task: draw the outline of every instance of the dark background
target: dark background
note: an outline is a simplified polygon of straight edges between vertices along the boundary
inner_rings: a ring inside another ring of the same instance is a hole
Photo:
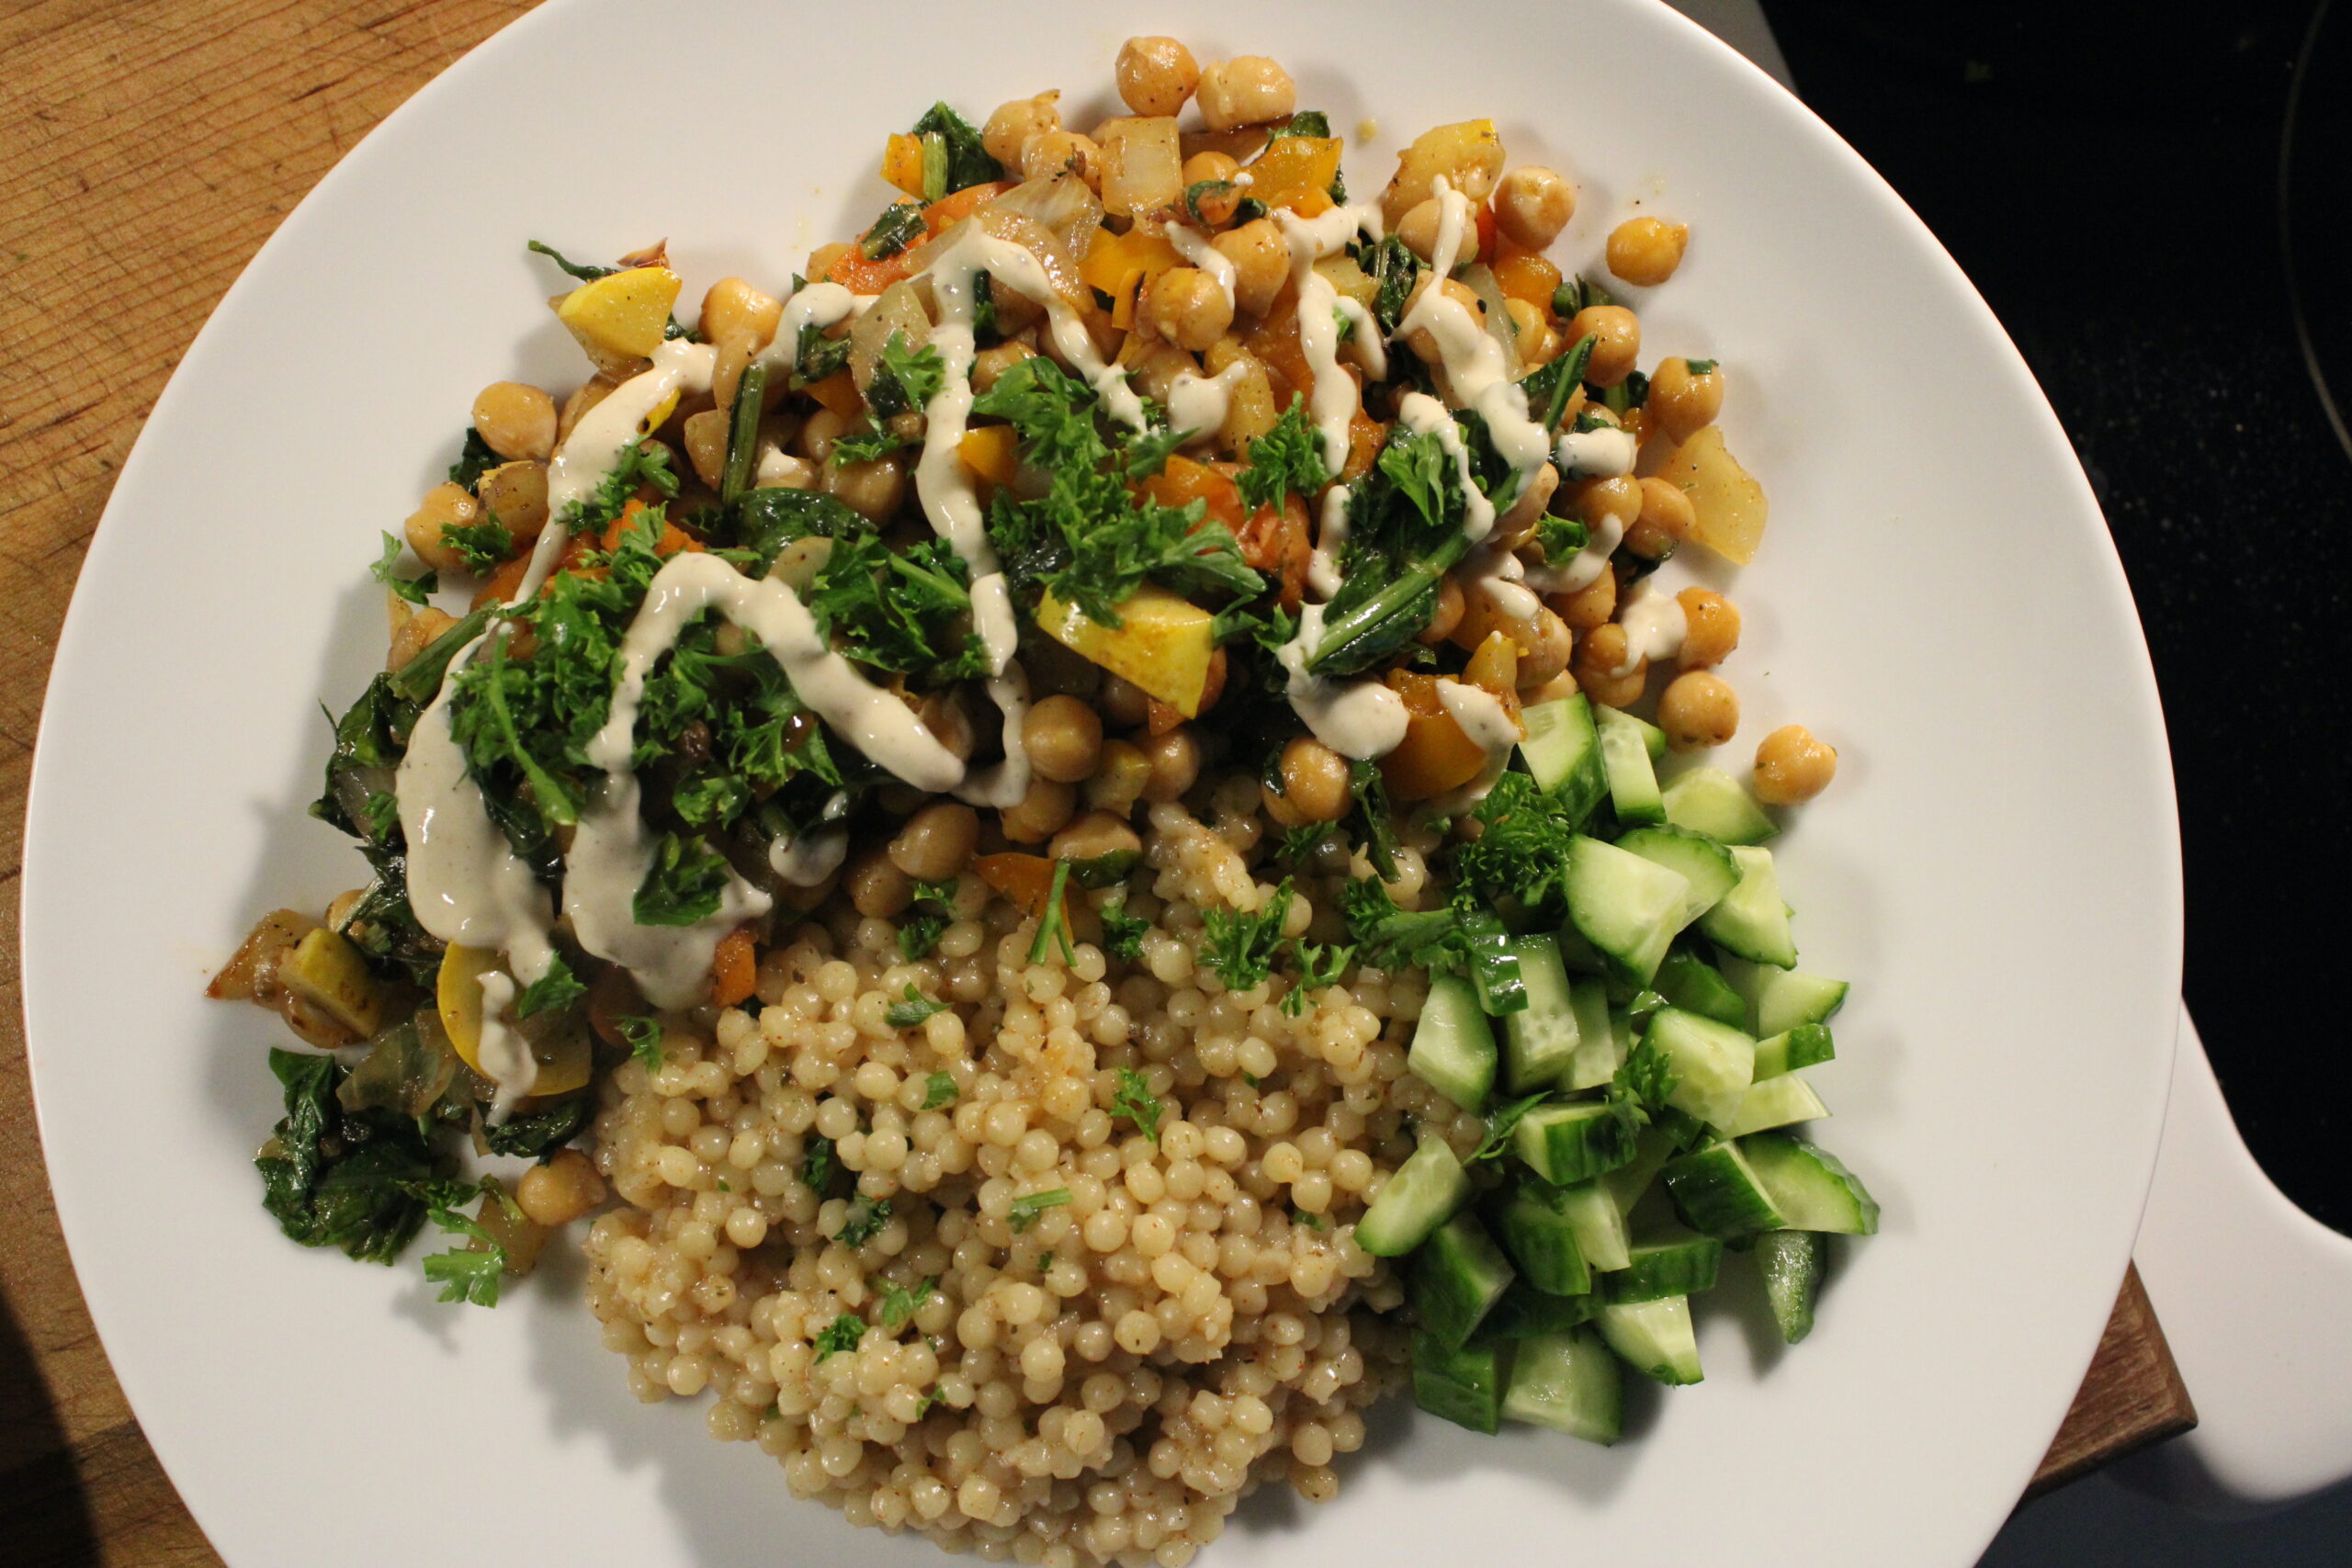
[[[2103,506],[2141,611],[2165,707],[2177,781],[2187,888],[2186,996],[2242,1132],[2271,1176],[2313,1215],[2352,1233],[2352,1173],[2340,1150],[2351,1123],[2352,1046],[2331,998],[2340,970],[2338,899],[2352,865],[2352,805],[2344,787],[2352,734],[2344,666],[2352,574],[2352,465],[2299,333],[2296,282],[2312,310],[2319,364],[2352,392],[2352,16],[2303,3],[2220,3],[2204,8],[2055,0],[2032,7],[1852,0],[1769,0],[1765,7],[1803,97],[1887,178],[1950,249],[2015,338],[2072,438]],[[2291,199],[2281,200],[2290,99],[2296,126]],[[2292,90],[2308,41],[2313,57],[2301,92]]]

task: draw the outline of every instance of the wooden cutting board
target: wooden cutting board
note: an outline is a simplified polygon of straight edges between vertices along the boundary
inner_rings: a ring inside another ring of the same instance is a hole
[[[30,0],[0,12],[0,336],[10,367],[0,382],[0,880],[13,885],[21,866],[23,801],[51,649],[75,577],[119,467],[171,370],[220,294],[285,214],[368,128],[472,45],[528,6],[508,0]],[[91,1327],[53,1214],[28,1101],[17,965],[18,907],[13,889],[0,902],[0,1205],[12,1223],[0,1227],[0,1491],[8,1559],[21,1567],[219,1563],[148,1449]],[[2195,1424],[2193,1411],[2135,1272],[2132,1274],[2072,1411],[2033,1483],[2041,1490]]]

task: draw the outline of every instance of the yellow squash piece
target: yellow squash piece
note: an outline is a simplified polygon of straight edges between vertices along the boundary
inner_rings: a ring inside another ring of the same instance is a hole
[[[976,475],[1000,485],[1011,484],[1018,472],[1018,434],[1012,425],[992,425],[969,429],[960,441],[958,450],[963,464]]]
[[[678,275],[663,266],[642,266],[620,271],[583,285],[553,301],[557,315],[601,371],[622,372],[650,355],[662,343],[683,284]]]
[[[1190,718],[1199,714],[1214,649],[1211,614],[1163,589],[1148,583],[1118,606],[1123,625],[1106,627],[1048,592],[1039,604],[1038,629],[1100,667],[1124,678]]]
[[[921,138],[908,133],[893,133],[888,136],[880,174],[885,181],[917,200],[923,199],[923,150]]]
[[[1411,209],[1432,195],[1435,178],[1445,176],[1451,188],[1460,192],[1476,205],[1491,196],[1504,163],[1504,149],[1491,119],[1477,119],[1436,127],[1424,133],[1401,153],[1397,171],[1380,198],[1384,219],[1392,230]]]
[[[283,984],[363,1039],[377,1032],[384,1021],[383,988],[355,945],[334,931],[322,927],[306,932],[281,962],[278,976]]]
[[[1697,519],[1692,538],[1736,564],[1746,565],[1754,560],[1768,522],[1769,505],[1762,487],[1725,448],[1719,426],[1708,425],[1697,432],[1668,458],[1658,476],[1686,491]]]
[[[1138,289],[1159,274],[1184,265],[1182,256],[1162,234],[1134,228],[1125,234],[1114,234],[1105,229],[1098,229],[1080,266],[1080,277],[1088,286],[1114,298],[1114,325],[1132,326],[1134,304]]]
[[[435,981],[436,1011],[454,1049],[468,1066],[481,1074],[480,1053],[484,1018],[481,976],[503,966],[498,952],[452,943],[447,948]],[[529,1039],[538,1071],[531,1090],[533,1096],[559,1095],[581,1088],[590,1080],[594,1052],[585,1030],[571,1030]]]

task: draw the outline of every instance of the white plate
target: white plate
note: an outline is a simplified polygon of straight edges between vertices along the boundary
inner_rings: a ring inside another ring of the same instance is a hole
[[[1194,5],[1184,27],[1197,53],[1270,52],[1344,131],[1378,118],[1351,178],[1376,188],[1404,133],[1477,113],[1497,117],[1512,156],[1573,171],[1582,208],[1559,254],[1586,263],[1637,200],[1693,223],[1690,261],[1644,308],[1649,344],[1726,360],[1729,434],[1775,504],[1764,559],[1739,578],[1741,743],[1800,716],[1843,748],[1838,784],[1782,843],[1808,964],[1858,982],[1822,1091],[1839,1114],[1825,1134],[1884,1202],[1884,1234],[1845,1253],[1812,1340],[1784,1357],[1725,1309],[1706,1314],[1703,1387],[1638,1400],[1630,1440],[1607,1452],[1535,1431],[1485,1440],[1390,1405],[1329,1509],[1263,1500],[1213,1550],[1215,1562],[1393,1562],[1530,1548],[1611,1562],[1969,1563],[2009,1509],[2064,1412],[2113,1299],[2152,1166],[2170,1063],[2180,921],[2172,795],[2157,705],[2127,588],[2066,441],[1995,321],[1920,224],[1850,151],[1764,75],[1662,6],[1592,0],[1453,7]],[[778,285],[818,241],[852,232],[879,205],[878,147],[937,96],[975,110],[1057,84],[1102,113],[1116,42],[1174,19],[1125,3],[1080,12],[907,2],[874,22],[743,0],[682,6],[571,0],[536,12],[439,79],[349,155],[273,238],[190,351],[120,479],[62,639],[38,757],[26,853],[24,975],[32,1064],[58,1205],[95,1317],[148,1436],[217,1548],[233,1566],[934,1562],[927,1543],[883,1539],[791,1497],[757,1449],[710,1443],[695,1410],[638,1408],[561,1266],[493,1313],[432,1304],[413,1267],[369,1269],[284,1243],[262,1212],[248,1156],[277,1114],[263,1016],[198,1000],[202,981],[260,910],[323,902],[359,870],[340,837],[305,818],[327,740],[317,709],[356,693],[380,646],[379,596],[358,569],[449,457],[474,390],[502,376],[567,384],[581,371],[542,301],[554,282],[524,238],[605,256],[667,234],[694,290],[732,270]]]

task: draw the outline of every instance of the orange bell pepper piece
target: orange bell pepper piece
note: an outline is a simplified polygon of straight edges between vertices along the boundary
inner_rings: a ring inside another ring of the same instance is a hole
[[[1438,679],[1419,672],[1392,669],[1385,680],[1404,701],[1408,715],[1406,739],[1380,761],[1386,786],[1396,798],[1411,801],[1431,798],[1472,781],[1485,764],[1486,753],[1447,713],[1438,694]]]
[[[1033,918],[1043,918],[1054,878],[1054,863],[1046,857],[1013,852],[980,856],[972,863],[976,873],[992,887]],[[1068,891],[1065,884],[1062,907],[1063,929],[1069,930]]]
[[[1269,207],[1285,208],[1309,219],[1334,206],[1328,190],[1340,171],[1343,143],[1340,138],[1287,137],[1271,143],[1261,156],[1247,168],[1251,179],[1247,193]]]
[[[1563,276],[1560,268],[1542,255],[1521,250],[1506,242],[1492,266],[1498,287],[1506,298],[1521,299],[1547,310]]]
[[[715,952],[712,971],[712,1004],[722,1008],[737,1006],[752,996],[756,982],[757,967],[753,940],[749,928],[739,928],[721,939]]]
[[[923,235],[899,253],[877,260],[865,257],[854,244],[826,271],[827,280],[838,283],[858,295],[878,294],[890,285],[912,275],[911,252],[1012,186],[1002,183],[984,183],[954,193],[922,209]]]
[[[1010,484],[1018,472],[1018,434],[1012,425],[991,425],[969,429],[959,442],[958,456],[966,467],[978,476],[999,485]]]

